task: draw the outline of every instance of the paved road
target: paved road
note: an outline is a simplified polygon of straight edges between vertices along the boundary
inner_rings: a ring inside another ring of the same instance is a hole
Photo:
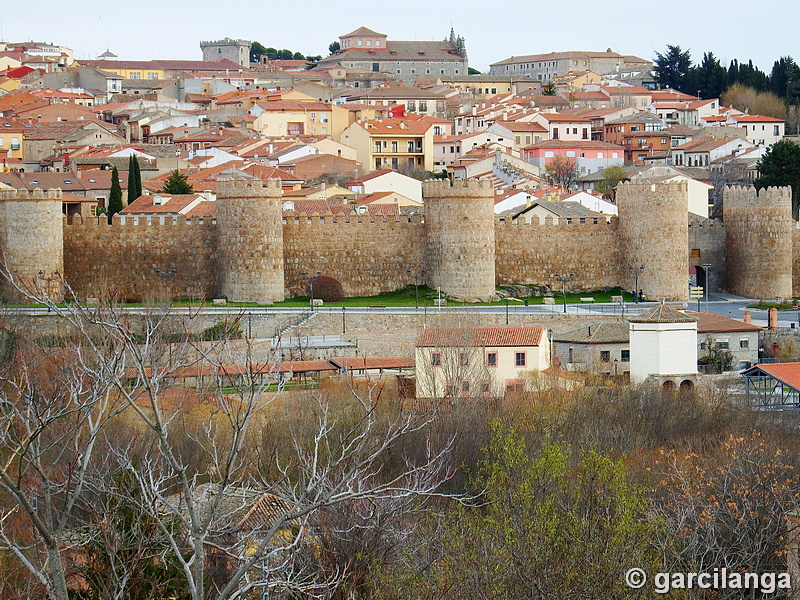
[[[466,313],[503,314],[507,311],[509,315],[523,315],[564,314],[564,305],[531,305],[526,307],[520,302],[509,302],[508,306],[450,307],[379,307],[345,307],[346,314],[380,313],[385,314],[434,314],[446,312],[452,314]],[[719,315],[741,320],[745,310],[750,310],[754,325],[767,326],[767,311],[746,308],[756,300],[725,294],[711,294],[707,302],[704,298],[700,303],[700,310],[712,312]],[[653,307],[655,303],[647,302],[642,304],[626,303],[623,307],[618,303],[568,304],[566,308],[566,315],[583,316],[602,316],[615,317],[628,316]],[[283,315],[287,317],[301,313],[308,309],[297,307],[290,308],[280,307],[230,307],[206,306],[201,310],[206,314],[241,314],[254,316],[273,315]],[[800,311],[779,311],[779,327],[790,328],[793,322],[796,327],[800,327]],[[43,308],[5,308],[2,312],[29,315],[45,315],[49,312]],[[322,313],[341,314],[343,308],[323,306],[314,310]],[[197,313],[197,308],[177,307],[172,309],[175,314]],[[141,313],[152,309],[144,307],[131,307],[123,310],[132,313]],[[697,301],[691,301],[688,305],[688,309],[694,311],[698,310]]]

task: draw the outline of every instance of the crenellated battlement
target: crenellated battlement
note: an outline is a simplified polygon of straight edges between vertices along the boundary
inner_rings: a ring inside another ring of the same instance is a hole
[[[267,180],[238,178],[231,177],[219,179],[217,183],[217,199],[246,198],[277,198],[282,196],[281,179],[271,179]]]
[[[573,218],[569,222],[565,219],[560,219],[558,223],[549,215],[542,219],[537,215],[530,215],[530,223],[526,219],[496,218],[494,223],[498,227],[517,227],[521,228],[530,227],[548,227],[570,229],[589,227],[617,227],[619,220],[617,216],[611,216],[607,221],[605,217],[583,218]]]
[[[18,201],[41,200],[57,200],[62,198],[62,190],[59,188],[52,188],[45,191],[39,188],[32,190],[33,191],[10,189],[0,189],[0,201]]]
[[[427,200],[438,198],[482,198],[488,195],[493,197],[494,191],[490,181],[486,180],[468,180],[454,179],[452,184],[448,178],[444,180],[428,180],[423,183],[423,197]]]
[[[752,186],[725,186],[723,193],[723,207],[728,209],[757,207],[762,209],[766,209],[771,205],[773,207],[791,211],[791,204],[792,196],[791,187],[787,186],[778,187],[772,186],[758,190]]]
[[[86,217],[76,214],[69,217],[65,215],[63,219],[65,228],[74,227],[111,228],[127,228],[144,226],[185,227],[192,227],[216,225],[216,219],[210,214],[191,218],[181,215],[166,215],[162,214],[146,215],[124,215],[117,213],[112,218],[112,223],[108,223],[107,219],[104,215]]]
[[[322,227],[329,226],[349,226],[354,225],[365,226],[378,225],[382,226],[386,225],[411,226],[424,226],[425,221],[423,216],[418,214],[412,215],[381,215],[373,217],[365,216],[346,216],[338,215],[333,217],[329,216],[321,216],[317,215],[311,216],[300,215],[296,216],[286,215],[283,216],[283,225],[296,226]]]

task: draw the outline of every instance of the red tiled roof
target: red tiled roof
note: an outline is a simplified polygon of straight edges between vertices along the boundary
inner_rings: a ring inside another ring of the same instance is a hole
[[[589,123],[589,120],[579,116],[557,113],[541,113],[541,116],[547,120],[547,121],[557,123],[555,122],[585,123]]]
[[[477,328],[432,328],[423,330],[417,342],[416,347],[510,347],[539,346],[543,337],[544,329],[539,327],[481,327]]]
[[[393,369],[414,368],[416,359],[407,357],[369,357],[359,356],[353,357],[331,358],[331,363],[346,371],[352,370],[373,369]]]
[[[781,123],[786,121],[782,119],[758,115],[734,115],[732,118],[738,122],[770,122]]]
[[[797,390],[800,390],[800,362],[794,362],[790,363],[759,364],[752,369],[759,369],[763,371],[787,385]]]
[[[693,312],[687,313],[697,318],[698,324],[698,333],[717,333],[728,332],[751,331],[759,331],[763,329],[757,326],[733,319],[707,312]]]

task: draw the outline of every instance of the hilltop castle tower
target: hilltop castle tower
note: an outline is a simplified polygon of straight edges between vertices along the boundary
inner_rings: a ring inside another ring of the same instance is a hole
[[[43,295],[58,301],[63,297],[64,252],[63,244],[62,193],[60,189],[52,189],[45,192],[37,189],[31,192],[12,190],[0,190],[0,248],[4,249],[5,268],[13,277],[16,284],[21,288],[37,295]],[[3,301],[17,303],[29,300],[3,277],[0,281],[0,297]]]
[[[243,67],[249,67],[250,61],[250,52],[251,42],[246,40],[226,38],[218,41],[201,41],[200,46],[203,53],[203,60],[212,62],[223,59],[227,59],[238,64]]]
[[[796,226],[792,216],[791,187],[771,187],[757,191],[752,187],[735,187],[725,187],[724,193],[723,214],[727,236],[726,245],[728,288],[732,293],[752,298],[771,299],[788,299],[792,298],[793,232]]]
[[[218,277],[220,293],[231,301],[265,303],[284,300],[284,259],[280,180],[238,179],[231,178],[218,181],[217,212],[217,224],[220,243],[218,249]]]
[[[435,180],[423,182],[423,190],[428,246],[428,282],[431,287],[440,286],[444,293],[466,301],[487,301],[495,295],[495,242],[493,189],[489,181],[476,180],[464,181]]]
[[[646,182],[632,181],[618,185],[616,195],[619,214],[619,228],[622,247],[622,270],[624,274],[631,267],[638,270],[644,264],[644,270],[640,272],[639,285],[649,299],[685,302],[688,298],[688,186],[686,182],[669,182],[656,185]],[[632,274],[624,286],[632,288],[634,282]]]

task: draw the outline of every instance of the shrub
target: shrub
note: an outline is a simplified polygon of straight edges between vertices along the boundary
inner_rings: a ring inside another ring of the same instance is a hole
[[[200,341],[207,341],[227,339],[241,339],[243,336],[240,322],[231,322],[223,321],[215,324],[202,331],[200,335]]]
[[[325,302],[337,302],[342,300],[343,296],[343,288],[341,283],[334,278],[326,276],[321,276],[313,279],[313,284],[314,298],[323,300]]]

